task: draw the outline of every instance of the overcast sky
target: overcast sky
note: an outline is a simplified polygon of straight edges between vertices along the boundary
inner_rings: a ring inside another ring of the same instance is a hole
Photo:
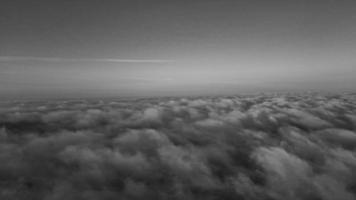
[[[355,91],[356,79],[356,1],[352,0],[259,0],[232,1],[222,0],[164,0],[160,1],[152,0],[96,0],[57,0],[35,1],[1,0],[0,7],[0,97],[24,98],[29,97],[55,97],[177,95],[206,94],[233,94],[241,92],[318,90],[323,91]]]

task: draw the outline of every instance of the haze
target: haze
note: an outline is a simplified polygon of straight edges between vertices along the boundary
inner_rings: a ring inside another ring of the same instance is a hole
[[[354,92],[356,83],[356,1],[309,0],[285,1],[213,1],[207,0],[185,1],[90,1],[24,1],[4,0],[0,6],[0,94],[1,98],[124,96],[151,96],[235,94],[241,92],[298,91],[307,91],[311,90],[333,92],[337,91]]]

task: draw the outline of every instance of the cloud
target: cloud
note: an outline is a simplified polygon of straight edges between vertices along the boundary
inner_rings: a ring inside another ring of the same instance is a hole
[[[262,165],[262,166],[267,172],[269,176],[268,178],[272,187],[278,186],[278,182],[284,184],[277,187],[287,187],[285,188],[277,188],[288,192],[296,188],[301,184],[301,180],[306,178],[310,173],[311,175],[311,170],[310,166],[306,162],[291,154],[290,154],[283,149],[277,147],[273,147],[269,148],[261,147],[256,150],[252,155],[255,160]]]
[[[329,142],[336,145],[340,145],[346,148],[350,148],[354,149],[356,146],[356,133],[352,131],[348,130],[341,129],[337,129],[333,128],[335,129],[327,129],[321,130],[315,133],[317,136],[327,142]]]
[[[353,116],[356,116],[355,95],[347,94],[336,96],[327,96],[308,94],[290,94],[288,95],[261,95],[218,97],[196,97],[174,98],[79,100],[55,101],[11,101],[0,103],[0,176],[0,199],[47,199],[51,200],[64,199],[181,199],[274,199],[278,200],[313,199],[356,199],[356,159],[355,152],[356,136]]]
[[[148,109],[144,110],[143,115],[143,120],[154,122],[160,122],[161,116],[160,110],[156,108],[146,108]]]
[[[218,120],[212,119],[204,119],[206,120],[197,121],[196,124],[198,126],[210,128],[215,127],[222,126],[223,124],[224,123]]]

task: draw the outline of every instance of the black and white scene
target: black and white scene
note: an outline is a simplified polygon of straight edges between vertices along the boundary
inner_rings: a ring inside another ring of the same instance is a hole
[[[0,0],[0,200],[356,200],[356,0]]]

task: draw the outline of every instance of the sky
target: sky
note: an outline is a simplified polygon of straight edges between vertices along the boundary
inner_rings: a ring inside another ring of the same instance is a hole
[[[0,98],[94,97],[115,96],[151,96],[236,94],[244,92],[299,91],[355,92],[356,77],[356,1],[352,0],[244,0],[214,0],[118,0],[114,1],[74,0],[39,0],[33,1],[1,0],[0,8]]]

